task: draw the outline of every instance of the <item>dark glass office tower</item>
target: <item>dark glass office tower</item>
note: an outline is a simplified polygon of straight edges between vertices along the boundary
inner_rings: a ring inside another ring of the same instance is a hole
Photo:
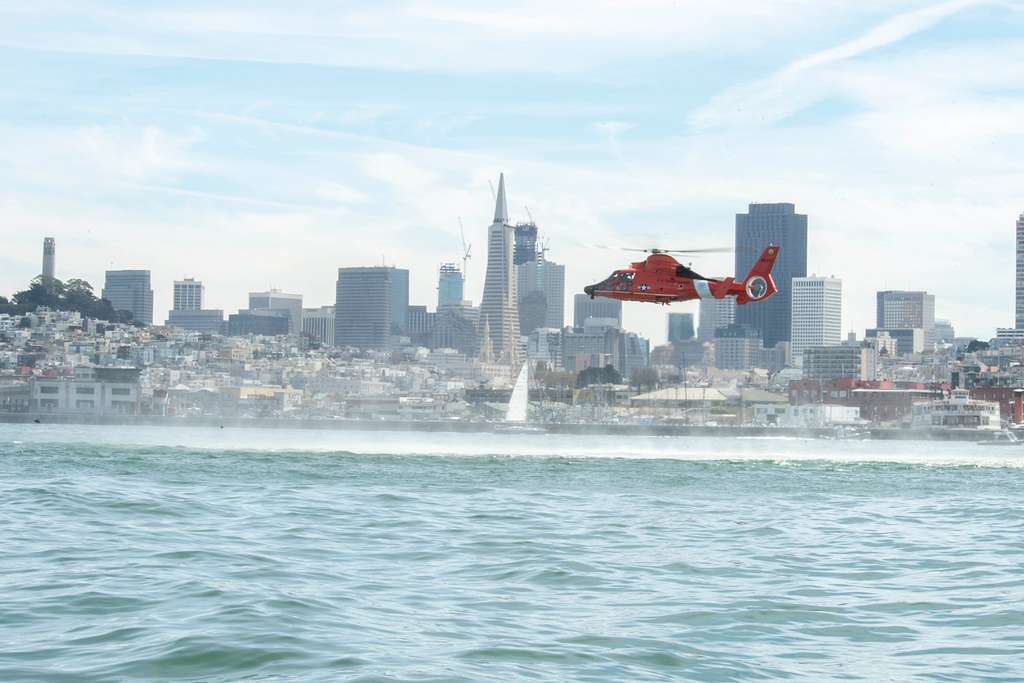
[[[736,307],[736,322],[761,332],[765,348],[772,348],[779,342],[789,342],[791,334],[792,302],[791,283],[793,278],[807,276],[807,215],[796,214],[794,204],[788,203],[750,204],[748,213],[736,215],[735,246],[735,275],[738,281],[745,278],[767,244],[774,244],[780,247],[779,257],[772,273],[780,293],[767,301]]]

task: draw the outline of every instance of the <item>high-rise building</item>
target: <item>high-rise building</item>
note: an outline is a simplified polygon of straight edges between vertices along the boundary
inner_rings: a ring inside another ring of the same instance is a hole
[[[734,296],[721,299],[708,298],[699,300],[699,318],[698,339],[701,343],[713,340],[717,329],[730,326],[736,322],[736,304]]]
[[[909,329],[922,329],[925,350],[931,349],[935,342],[935,296],[923,291],[878,291],[877,296],[876,319],[876,328],[881,329],[902,330]]]
[[[197,281],[191,278],[184,278],[186,279],[174,282],[173,297],[173,309],[176,311],[196,311],[202,309],[203,295],[204,288],[201,281]]]
[[[714,335],[715,363],[716,368],[726,370],[749,370],[758,366],[762,359],[763,341],[759,330],[737,323],[728,326],[716,328]]]
[[[151,278],[149,270],[114,270],[105,272],[105,285],[102,291],[102,298],[107,299],[116,311],[127,311],[131,313],[134,320],[146,325],[152,325],[153,319],[153,292],[151,288]]]
[[[43,243],[42,276],[47,279],[55,278],[55,239],[52,237],[45,237]]]
[[[335,332],[335,306],[323,306],[319,308],[309,308],[303,309],[302,323],[303,333],[315,340],[322,346],[334,346]]]
[[[803,373],[806,379],[830,381],[842,378],[851,378],[864,381],[872,381],[877,379],[878,350],[870,345],[851,346],[847,345],[837,345],[835,346],[811,347],[804,350]]]
[[[437,314],[433,312],[428,312],[426,305],[410,305],[407,309],[407,335],[414,346],[429,347],[431,342],[433,329]]]
[[[521,334],[525,335],[540,327],[560,329],[564,326],[564,308],[565,266],[546,259],[542,250],[537,252],[537,259],[516,266],[519,321]]]
[[[613,319],[617,327],[621,329],[622,325],[622,301],[600,297],[592,299],[588,294],[579,293],[574,296],[574,317],[573,328],[583,329],[588,318]]]
[[[518,361],[519,337],[518,305],[513,248],[514,229],[509,223],[503,173],[499,179],[494,220],[488,230],[488,256],[485,282],[480,309],[481,344],[483,348],[489,347],[494,358],[500,362],[514,364]]]
[[[437,307],[439,311],[445,307],[461,303],[464,298],[464,275],[455,263],[443,263],[439,270]]]
[[[1016,224],[1016,312],[1015,325],[1016,329],[1024,329],[1024,212],[1019,217]]]
[[[736,322],[750,327],[761,332],[765,347],[772,348],[780,341],[790,341],[792,310],[792,278],[807,276],[807,247],[808,227],[806,215],[796,213],[794,204],[787,203],[749,204],[748,214],[736,214],[735,245],[735,270],[737,278],[745,278],[767,245],[774,244],[780,247],[779,256],[773,270],[773,277],[778,287],[779,293],[766,301],[737,307]]]
[[[833,346],[839,345],[842,340],[842,280],[825,276],[793,278],[791,286],[792,302],[791,341],[791,353],[795,362],[800,363],[805,349],[812,347]]]
[[[264,311],[285,312],[289,318],[287,334],[298,335],[302,333],[302,295],[285,293],[275,289],[264,292],[249,292],[249,312]]]
[[[225,330],[224,312],[220,309],[203,310],[203,304],[204,288],[203,283],[192,278],[185,278],[184,280],[174,281],[173,296],[173,309],[169,312],[166,324],[187,330],[210,334],[223,334]]]
[[[692,313],[669,313],[667,316],[668,332],[668,341],[671,343],[687,341],[693,339],[695,335],[694,322],[694,317]]]
[[[409,269],[392,268],[392,298],[393,334],[405,335],[409,334]]]
[[[387,266],[339,268],[336,286],[335,323],[335,345],[382,350],[389,348],[391,336],[403,334],[402,324],[408,317],[408,270]],[[400,314],[394,310],[399,303],[404,305]]]

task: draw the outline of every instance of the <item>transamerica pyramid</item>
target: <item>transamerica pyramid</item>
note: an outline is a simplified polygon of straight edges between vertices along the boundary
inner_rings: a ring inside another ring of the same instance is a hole
[[[488,230],[487,268],[481,305],[479,326],[482,344],[486,343],[482,336],[488,334],[495,359],[502,363],[514,365],[518,362],[518,342],[519,328],[515,270],[513,262],[514,228],[509,223],[503,172],[499,177],[494,219]]]

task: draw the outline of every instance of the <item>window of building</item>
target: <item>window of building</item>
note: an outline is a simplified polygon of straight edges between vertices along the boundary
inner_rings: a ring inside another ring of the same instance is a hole
[[[95,395],[95,387],[75,387],[75,393],[79,395]]]
[[[81,409],[90,409],[94,408],[94,400],[89,400],[83,399],[76,401],[76,408]]]
[[[39,387],[39,394],[57,394],[59,391],[59,387],[51,385],[47,386],[45,385]]]
[[[116,387],[111,389],[111,396],[126,396],[130,395],[130,389],[122,387]]]

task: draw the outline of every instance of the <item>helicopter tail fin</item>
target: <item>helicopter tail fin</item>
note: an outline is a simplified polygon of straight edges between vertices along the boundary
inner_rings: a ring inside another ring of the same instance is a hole
[[[743,304],[765,300],[777,293],[778,289],[771,273],[779,253],[779,247],[775,245],[768,245],[741,285],[734,285],[738,290],[736,294],[737,304]]]

